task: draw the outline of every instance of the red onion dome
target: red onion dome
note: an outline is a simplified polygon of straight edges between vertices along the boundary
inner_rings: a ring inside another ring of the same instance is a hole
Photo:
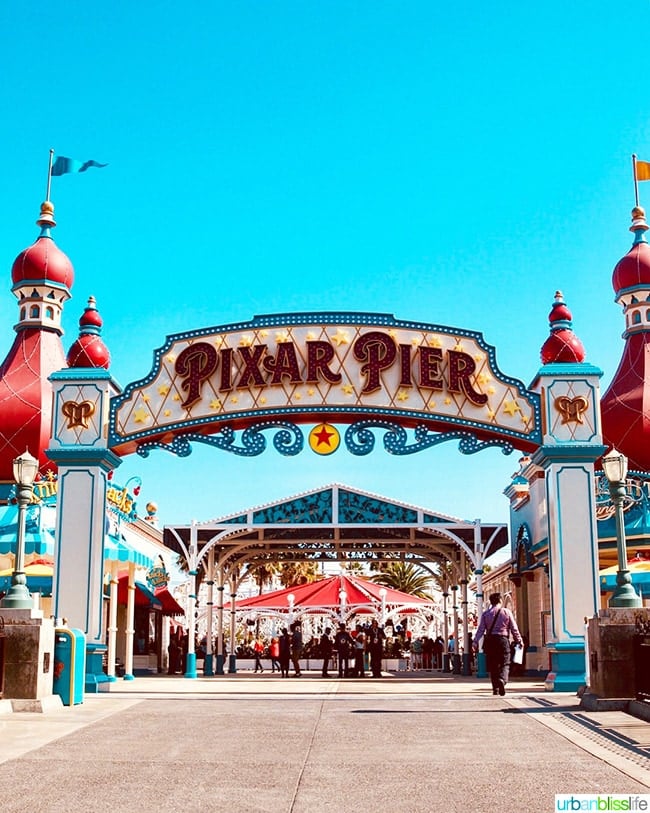
[[[95,299],[91,296],[88,301],[88,305],[79,321],[80,333],[78,338],[71,347],[67,356],[67,363],[69,368],[103,368],[108,369],[110,365],[110,354],[100,335],[103,321],[95,306]]]
[[[632,224],[630,229],[635,235],[634,242],[628,253],[618,262],[613,271],[612,284],[616,293],[629,289],[639,287],[646,288],[650,286],[650,246],[646,241],[645,232],[649,229],[645,219],[645,211],[640,207],[635,207],[632,211]]]
[[[56,225],[53,218],[53,205],[47,200],[41,206],[41,215],[37,223],[42,226],[42,232],[33,244],[19,254],[12,266],[12,281],[15,286],[27,281],[40,282],[46,282],[71,289],[74,279],[74,272],[72,264],[68,257],[56,246],[50,234],[50,227]]]
[[[562,292],[557,291],[549,318],[550,335],[541,349],[541,359],[543,364],[560,363],[583,363],[586,353],[581,341],[572,330],[572,315],[565,303]]]

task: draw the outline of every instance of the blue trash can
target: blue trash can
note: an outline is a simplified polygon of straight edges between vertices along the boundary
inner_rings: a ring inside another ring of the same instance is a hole
[[[53,692],[61,697],[63,704],[68,706],[83,703],[83,699],[85,675],[85,635],[80,629],[56,628],[55,631]]]

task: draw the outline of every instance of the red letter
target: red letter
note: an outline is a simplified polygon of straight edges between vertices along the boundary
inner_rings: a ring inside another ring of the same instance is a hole
[[[442,350],[438,348],[424,347],[420,347],[419,351],[420,355],[420,386],[435,390],[442,390],[443,384],[440,367],[442,360]]]
[[[200,393],[202,382],[215,372],[218,366],[218,355],[216,350],[212,345],[205,342],[198,342],[189,346],[182,351],[175,362],[175,372],[184,379],[180,388],[187,391],[187,397],[182,406],[188,410],[201,397]]]
[[[469,379],[471,375],[475,372],[476,366],[471,356],[463,352],[453,351],[448,351],[449,373],[449,380],[448,387],[450,392],[459,393],[462,391],[475,405],[482,405],[486,404],[488,400],[488,396],[477,392],[473,387]]]
[[[334,359],[335,355],[334,349],[330,343],[323,341],[307,341],[308,358],[307,361],[307,372],[306,383],[318,383],[319,374],[326,382],[333,384],[340,383],[342,376],[338,373],[333,373],[329,368],[329,363]]]
[[[244,368],[241,373],[237,386],[238,389],[247,388],[251,383],[255,386],[263,387],[266,383],[258,367],[263,355],[266,351],[267,345],[255,345],[252,349],[247,347],[238,348],[239,352],[244,363]]]
[[[277,346],[276,358],[270,357],[264,358],[264,368],[273,374],[269,383],[270,385],[281,384],[283,377],[289,377],[291,384],[298,384],[302,382],[298,365],[294,344],[290,342],[280,342]]]
[[[377,331],[372,331],[358,338],[353,347],[354,355],[358,361],[366,361],[361,368],[361,373],[366,376],[366,383],[361,393],[371,393],[381,388],[380,371],[390,367],[394,361],[397,353],[394,341],[387,335]]]

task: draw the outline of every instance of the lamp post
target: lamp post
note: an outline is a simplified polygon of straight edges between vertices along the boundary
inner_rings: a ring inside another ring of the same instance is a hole
[[[24,572],[25,542],[26,507],[32,499],[33,485],[38,469],[38,461],[27,451],[13,461],[13,473],[17,486],[18,519],[17,524],[17,543],[15,561],[10,588],[0,605],[4,608],[21,609],[32,609],[33,601],[26,584],[26,577]]]
[[[386,623],[386,606],[387,592],[386,588],[382,587],[379,591],[381,602],[381,626],[384,627]]]
[[[291,592],[287,597],[289,608],[289,625],[292,626],[294,619],[294,609],[295,595]]]
[[[342,588],[339,592],[339,599],[340,603],[339,608],[339,618],[340,622],[344,622],[345,618],[345,608],[347,597],[347,592]]]
[[[637,608],[642,607],[642,601],[632,585],[630,572],[627,566],[627,556],[623,505],[626,493],[627,458],[613,448],[609,453],[602,458],[603,470],[609,486],[610,495],[615,511],[618,569],[616,577],[616,588],[608,603],[608,607],[619,608]]]

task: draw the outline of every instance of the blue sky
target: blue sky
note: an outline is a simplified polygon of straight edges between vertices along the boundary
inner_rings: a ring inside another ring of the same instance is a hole
[[[58,14],[44,2],[0,7],[4,123],[0,253],[5,271],[5,294],[0,297],[0,341],[9,349],[17,313],[9,282],[12,259],[37,236],[36,218],[45,190],[49,147],[61,155],[110,163],[107,168],[53,179],[57,242],[76,267],[73,296],[64,313],[66,349],[77,335],[77,321],[90,294],[96,297],[116,379],[123,387],[150,372],[153,351],[171,333],[251,319],[255,314],[326,310],[387,312],[397,317],[477,330],[496,348],[499,368],[528,385],[538,371],[555,289],[563,290],[589,361],[603,369],[603,390],[613,376],[622,351],[623,316],[613,299],[611,269],[632,243],[628,227],[633,198],[630,153],[650,160],[646,57],[637,32],[648,24],[647,3],[572,0],[559,3],[326,2],[154,3],[143,1],[104,8],[72,1]],[[183,461],[164,453],[126,459],[115,479],[143,478],[140,504],[155,500],[163,523],[206,519],[336,481],[468,519],[506,521],[509,509],[502,491],[517,467],[517,452],[507,458],[496,449],[465,457],[452,442],[406,459],[379,452],[356,459],[342,449],[327,459],[308,452],[286,459],[272,449],[248,461],[200,447]],[[650,184],[641,185],[641,203],[650,193]]]

